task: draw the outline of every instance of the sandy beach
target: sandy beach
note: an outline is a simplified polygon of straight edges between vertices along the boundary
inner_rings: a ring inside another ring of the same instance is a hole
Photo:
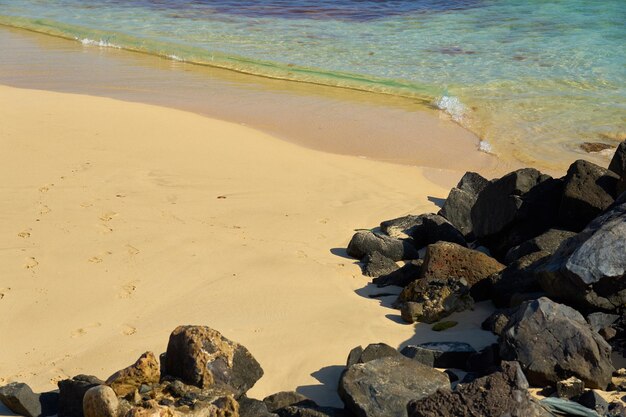
[[[0,227],[3,237],[0,254],[0,336],[0,385],[19,379],[38,391],[53,390],[57,381],[83,372],[103,378],[134,361],[144,351],[164,352],[170,331],[180,324],[207,324],[246,346],[261,364],[266,374],[248,394],[260,398],[275,391],[295,389],[323,404],[340,406],[335,383],[350,348],[379,341],[396,347],[409,342],[466,339],[478,349],[492,342],[495,336],[478,329],[489,308],[479,304],[470,319],[443,334],[430,331],[428,325],[401,325],[397,310],[381,309],[381,301],[367,295],[382,291],[370,288],[358,265],[343,251],[354,229],[375,227],[382,218],[434,211],[463,172],[397,165],[306,149],[243,126],[177,110],[104,98],[4,87],[0,87],[0,129],[2,189]]]

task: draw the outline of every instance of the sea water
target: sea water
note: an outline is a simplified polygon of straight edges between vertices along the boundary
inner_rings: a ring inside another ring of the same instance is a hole
[[[513,155],[522,162],[547,161],[586,142],[615,143],[626,138],[626,0],[488,0],[155,0],[0,0],[0,23],[72,39],[89,46],[126,49],[158,55],[173,60],[215,66],[268,77],[354,89],[413,98],[417,106],[437,107],[481,138],[481,151]]]

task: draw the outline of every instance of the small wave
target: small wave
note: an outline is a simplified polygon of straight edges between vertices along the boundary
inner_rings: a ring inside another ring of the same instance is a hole
[[[168,55],[167,54],[167,58],[175,61],[184,62],[185,60],[179,56],[172,54]]]
[[[91,46],[107,47],[112,48],[121,49],[121,46],[116,45],[112,43],[111,43],[107,40],[100,39],[99,41],[87,38],[80,39],[76,38],[81,44]]]
[[[478,149],[481,153],[482,152],[489,154],[494,154],[492,146],[490,143],[484,140],[480,140],[478,145]]]
[[[438,108],[444,111],[451,116],[452,119],[457,122],[462,122],[465,114],[466,109],[462,102],[458,98],[453,96],[443,95],[435,103]]]

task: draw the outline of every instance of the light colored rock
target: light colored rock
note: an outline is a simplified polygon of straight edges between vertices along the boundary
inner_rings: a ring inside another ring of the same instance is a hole
[[[119,402],[115,392],[111,387],[105,385],[101,385],[88,389],[83,399],[83,412],[85,417],[118,417]]]

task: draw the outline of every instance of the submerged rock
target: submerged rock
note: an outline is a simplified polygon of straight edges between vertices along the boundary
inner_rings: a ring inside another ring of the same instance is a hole
[[[538,386],[553,384],[567,377],[576,376],[591,388],[605,388],[611,380],[613,369],[610,356],[611,348],[602,337],[591,329],[580,313],[570,307],[556,303],[545,297],[522,304],[511,317],[500,338],[500,353],[503,359],[519,361],[530,382]]]
[[[205,326],[179,326],[171,333],[165,357],[165,370],[167,375],[179,378],[185,383],[202,388],[216,387],[231,391],[237,398],[253,386],[258,379],[264,374],[259,364],[245,347],[224,337],[217,331]]]
[[[403,357],[386,357],[363,363],[350,366],[340,379],[339,393],[348,410],[357,417],[406,417],[406,404],[412,399],[422,398],[432,394],[441,388],[449,388],[450,384],[446,375],[422,364]]]
[[[374,233],[370,231],[359,231],[353,235],[347,249],[347,254],[357,259],[361,259],[367,255],[370,255],[377,251],[381,255],[394,261],[417,259],[419,256],[417,249],[410,241],[397,239],[384,235]]]

